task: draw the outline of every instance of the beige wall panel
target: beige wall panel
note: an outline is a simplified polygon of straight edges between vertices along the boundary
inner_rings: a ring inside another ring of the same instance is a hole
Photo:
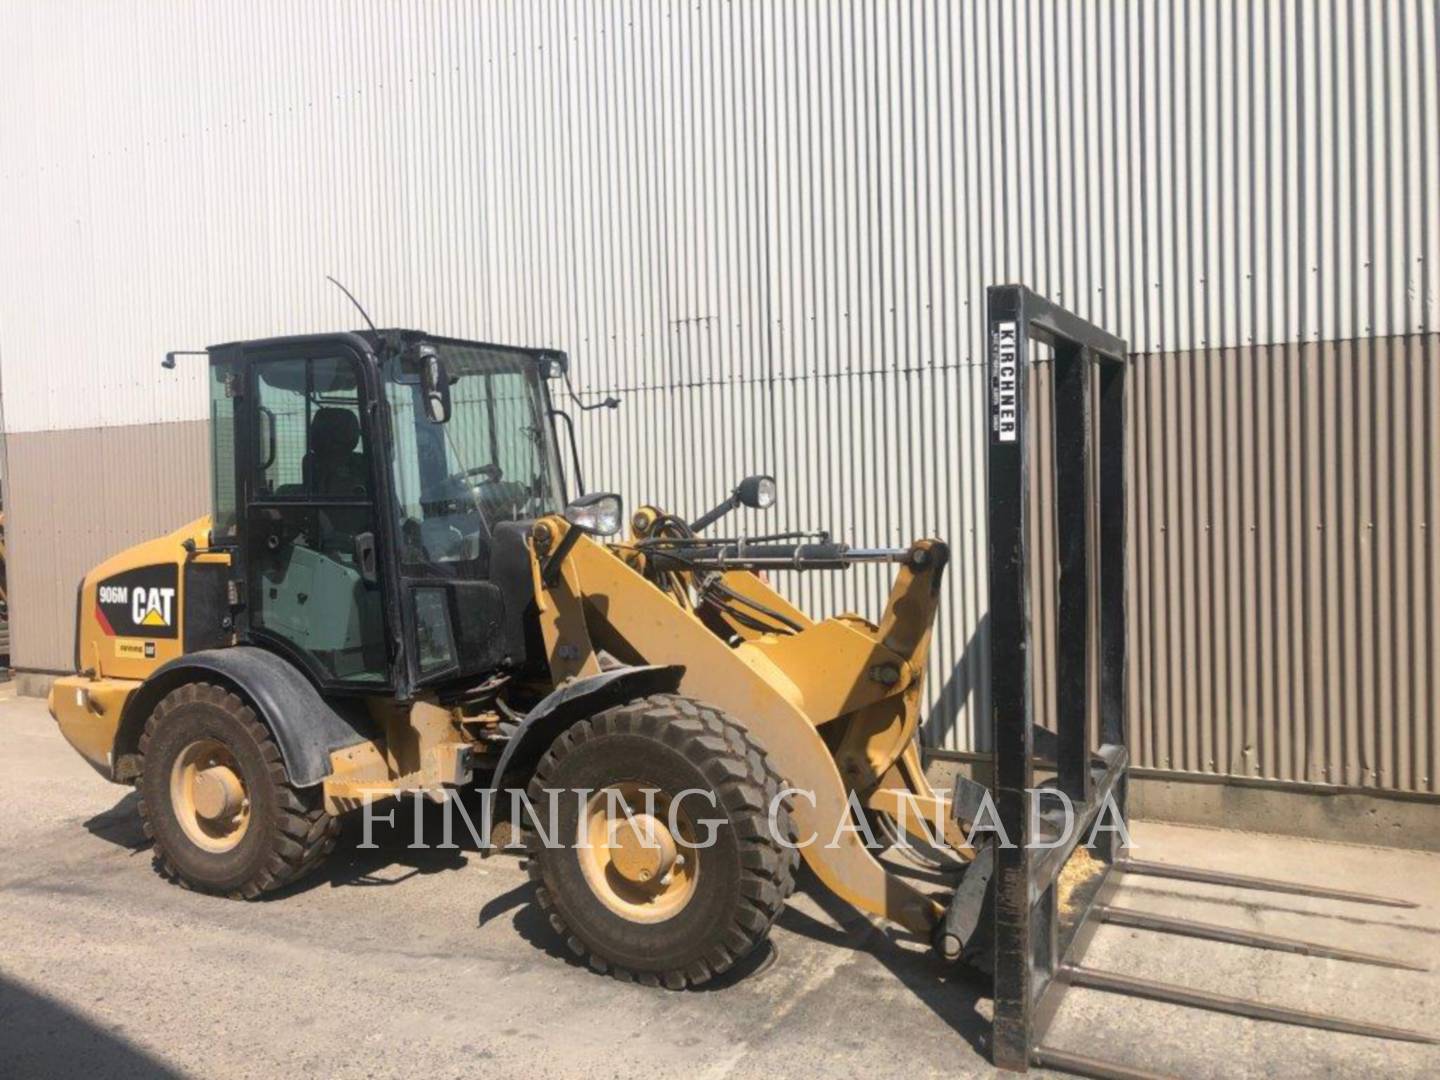
[[[72,669],[76,587],[86,570],[132,543],[163,534],[207,511],[209,495],[208,422],[190,422],[97,428],[7,435],[6,442],[9,471],[6,499],[6,534],[14,667],[65,672]]]
[[[1440,337],[1413,337],[1138,356],[1132,370],[1130,724],[1138,764],[1156,769],[1430,793],[1439,791],[1440,664],[1436,657],[1440,546],[1435,535],[1440,435]]]

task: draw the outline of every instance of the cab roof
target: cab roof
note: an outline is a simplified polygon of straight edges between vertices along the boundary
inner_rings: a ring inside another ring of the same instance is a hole
[[[340,339],[361,350],[377,354],[384,346],[403,346],[415,341],[423,340],[445,345],[466,346],[525,354],[537,360],[566,357],[564,351],[552,348],[524,346],[442,336],[415,329],[389,328],[372,331],[368,329],[297,335],[289,335],[232,341],[207,346],[206,352],[234,350],[258,350],[297,345],[303,345]]]

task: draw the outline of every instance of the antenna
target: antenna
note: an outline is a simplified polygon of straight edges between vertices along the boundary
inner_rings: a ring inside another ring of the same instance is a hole
[[[379,332],[374,323],[356,298],[345,286],[332,276],[327,274],[326,278],[342,291],[360,313],[373,332],[378,335]]]

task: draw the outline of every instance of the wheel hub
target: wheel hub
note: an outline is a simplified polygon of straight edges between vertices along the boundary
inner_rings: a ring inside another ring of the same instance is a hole
[[[240,809],[244,800],[244,790],[242,782],[237,774],[223,763],[197,771],[194,781],[193,799],[196,811],[200,817],[213,822],[232,818]]]
[[[172,767],[169,789],[171,808],[179,826],[189,840],[206,851],[220,853],[231,850],[239,844],[247,832],[250,816],[250,800],[239,764],[231,750],[217,739],[203,738],[190,743],[179,752]]]
[[[614,840],[609,847],[609,857],[617,872],[628,881],[639,884],[662,879],[673,870],[678,853],[674,838],[664,822],[648,814],[640,814],[618,823],[614,831]]]
[[[596,792],[589,800],[579,822],[576,852],[584,877],[598,899],[614,912],[633,922],[652,923],[671,918],[686,906],[695,893],[699,870],[698,850],[694,847],[694,829],[682,807],[676,807],[672,819],[670,796],[651,788],[628,782]]]

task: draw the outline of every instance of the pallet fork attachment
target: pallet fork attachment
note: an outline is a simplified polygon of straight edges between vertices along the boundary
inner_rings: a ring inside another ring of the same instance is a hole
[[[1126,342],[1018,285],[1002,285],[987,291],[989,394],[988,482],[991,709],[995,808],[1006,843],[993,844],[994,1012],[992,1050],[995,1065],[1015,1072],[1039,1065],[1092,1076],[1134,1078],[1155,1076],[1142,1069],[1043,1044],[1066,988],[1080,986],[1265,1020],[1398,1040],[1434,1043],[1440,1040],[1424,1033],[1256,1002],[1085,967],[1083,958],[1098,927],[1106,923],[1319,957],[1414,970],[1406,961],[1123,908],[1112,902],[1124,875],[1143,875],[1397,907],[1415,907],[1404,900],[1130,859],[1123,844],[1129,758],[1126,745],[1125,444]],[[1028,425],[1027,398],[1036,341],[1051,349],[1053,483],[1056,554],[1055,716],[1037,717],[1029,667],[1036,652],[1029,610],[1033,553],[1028,542],[1034,439]],[[1054,831],[1036,803],[1036,769],[1054,756],[1054,784],[1074,806],[1074,825],[1054,847]],[[1090,746],[1089,635],[1096,625],[1098,746]],[[1054,729],[1055,738],[1036,755],[1036,721]]]

